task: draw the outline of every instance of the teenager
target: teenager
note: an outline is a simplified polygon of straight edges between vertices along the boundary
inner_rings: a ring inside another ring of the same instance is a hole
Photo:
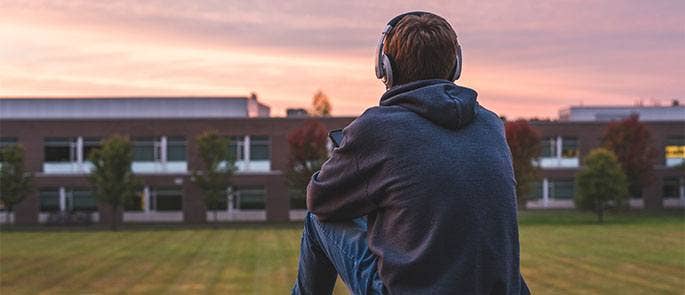
[[[378,46],[376,74],[388,87],[378,106],[370,108],[344,129],[341,145],[333,149],[330,159],[312,177],[307,189],[307,214],[302,238],[298,275],[292,294],[331,294],[338,274],[352,293],[363,294],[529,294],[519,269],[519,249],[515,187],[510,151],[506,143],[501,118],[477,103],[476,91],[453,84],[461,73],[461,51],[455,32],[445,19],[431,13],[413,12],[399,16],[388,22]]]

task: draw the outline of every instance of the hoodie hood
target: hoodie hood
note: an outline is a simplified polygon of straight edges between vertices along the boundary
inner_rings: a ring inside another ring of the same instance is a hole
[[[380,105],[385,106],[397,105],[405,108],[431,121],[436,124],[446,128],[456,130],[468,125],[475,118],[477,103],[477,94],[474,90],[459,86],[447,80],[433,79],[435,80],[425,80],[412,82],[394,87],[387,91],[381,98]]]

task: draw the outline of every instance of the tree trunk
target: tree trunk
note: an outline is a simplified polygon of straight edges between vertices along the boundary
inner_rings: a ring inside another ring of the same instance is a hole
[[[113,205],[111,207],[111,230],[113,231],[117,231],[117,215],[116,217],[117,211],[117,206]]]
[[[603,219],[604,207],[602,204],[600,204],[597,209],[598,224],[599,223],[603,223]]]
[[[5,224],[8,225],[9,225],[14,222],[11,219],[12,207],[8,206],[7,209],[5,220]]]
[[[214,219],[213,222],[213,228],[216,229],[218,224],[218,210],[214,209],[216,210],[213,210]]]

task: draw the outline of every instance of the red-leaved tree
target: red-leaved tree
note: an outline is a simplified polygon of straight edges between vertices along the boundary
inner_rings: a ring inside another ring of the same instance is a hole
[[[302,209],[306,208],[306,188],[309,181],[314,172],[318,171],[323,163],[328,157],[328,153],[326,145],[327,141],[327,129],[323,124],[315,120],[307,120],[299,128],[294,130],[288,135],[288,139],[290,154],[288,168],[286,176],[291,202],[291,208]]]
[[[654,179],[653,168],[654,162],[657,152],[651,144],[651,134],[644,124],[640,122],[638,115],[633,115],[621,121],[609,123],[606,129],[602,139],[603,146],[616,154],[623,170],[628,178],[630,195],[636,197],[641,195],[642,188],[652,183]]]
[[[535,129],[525,120],[519,119],[519,120],[506,122],[505,128],[507,141],[512,154],[512,159],[515,177],[517,182],[516,187],[517,199],[520,209],[525,209],[525,204],[528,198],[531,188],[532,182],[537,179],[537,168],[532,162],[539,157],[541,150],[540,140],[541,140],[539,132]]]

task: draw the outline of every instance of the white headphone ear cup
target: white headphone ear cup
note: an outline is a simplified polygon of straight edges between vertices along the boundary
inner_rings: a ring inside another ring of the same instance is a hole
[[[387,55],[383,54],[382,57],[382,64],[384,72],[383,82],[386,86],[388,89],[392,87],[393,83],[393,74],[392,65],[390,60]]]

